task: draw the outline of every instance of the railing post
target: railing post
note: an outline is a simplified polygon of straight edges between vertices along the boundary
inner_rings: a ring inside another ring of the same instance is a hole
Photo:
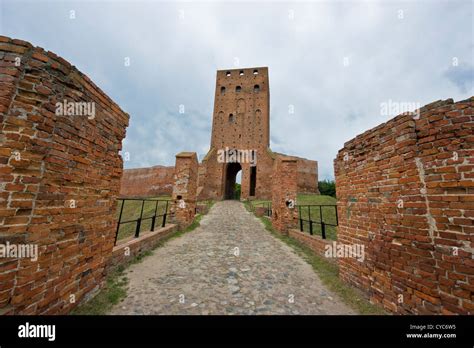
[[[165,227],[166,223],[166,220],[168,208],[168,201],[166,201],[166,204],[165,211],[163,216],[162,227]]]
[[[322,234],[322,239],[326,239],[326,234],[325,227],[326,227],[324,222],[321,222]]]
[[[310,235],[313,235],[313,224],[312,226],[313,222],[312,220],[309,220],[309,224],[310,230],[309,228]]]
[[[137,219],[137,224],[135,234],[135,238],[138,238],[139,236],[140,231],[141,223],[143,212],[143,211],[145,200],[142,200],[142,203],[140,216],[138,220]]]
[[[151,230],[152,231],[154,231],[155,223],[157,212],[158,202],[159,202],[157,199],[156,203],[154,216],[152,217]]]
[[[121,219],[122,217],[123,209],[125,202],[125,198],[124,200],[123,198],[122,203],[120,211],[119,218],[118,220],[116,233],[114,245],[116,245],[117,240],[120,226]]]
[[[303,232],[303,221],[301,215],[301,208],[299,205],[298,210],[299,217],[300,227],[300,231]]]

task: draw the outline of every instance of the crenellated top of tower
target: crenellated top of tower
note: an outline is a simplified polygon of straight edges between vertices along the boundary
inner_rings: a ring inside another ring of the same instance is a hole
[[[264,91],[269,92],[268,83],[268,67],[254,67],[252,68],[244,68],[220,70],[217,71],[216,86],[216,91],[218,95],[229,93],[249,92]]]
[[[269,79],[267,67],[253,67],[251,68],[223,69],[217,71],[213,123],[213,128],[211,140],[211,147],[220,147],[224,146],[246,148],[250,147],[255,148],[260,147],[265,148],[269,146]]]

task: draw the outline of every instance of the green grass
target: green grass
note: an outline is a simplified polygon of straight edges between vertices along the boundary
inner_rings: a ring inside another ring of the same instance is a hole
[[[121,266],[118,270],[107,276],[105,285],[98,293],[98,294],[88,301],[75,308],[70,314],[73,315],[102,315],[107,313],[115,304],[119,303],[121,299],[125,297],[127,293],[126,287],[128,283],[128,279],[124,275],[123,271],[125,270]]]
[[[156,202],[156,200],[169,200],[170,197],[163,196],[161,197],[148,198],[151,200],[143,202],[143,210],[142,221],[140,227],[140,232],[151,230],[152,219],[148,218],[153,216],[156,208],[157,215],[163,215],[166,208],[166,202],[162,201]],[[127,221],[139,219],[141,213],[142,201],[136,200],[127,200],[125,201],[119,201],[117,205],[116,217],[119,218],[122,204],[124,204],[121,221]],[[117,240],[119,240],[131,237],[135,235],[136,227],[137,224],[136,221],[130,222],[121,224],[119,230]],[[155,222],[155,227],[161,226],[164,217],[158,217]],[[169,211],[170,205],[168,204],[168,213]]]
[[[140,227],[140,233],[152,230],[151,229],[152,220],[151,218],[155,213],[155,208],[158,215],[164,215],[166,208],[166,202],[163,201],[172,199],[168,196],[160,196],[158,197],[151,197],[150,200],[143,203],[143,210],[142,221]],[[140,217],[142,201],[138,200],[126,200],[124,206],[121,221],[126,221],[135,220]],[[120,226],[117,240],[125,239],[134,236],[136,231],[137,221],[132,221],[134,222],[122,223]],[[162,227],[163,217],[157,217],[155,223],[155,228]],[[199,201],[198,204],[206,204],[210,210],[210,207],[215,203],[211,200],[204,201]],[[119,219],[121,207],[123,201],[119,201],[117,205],[116,218]],[[170,202],[168,202],[168,206],[167,213],[169,213],[170,207]],[[158,205],[155,200],[159,200]]]
[[[324,195],[310,194],[299,194],[297,198],[297,204],[301,205],[310,204],[336,204],[336,199],[333,197]]]
[[[313,207],[301,207],[301,216],[303,220],[309,220],[310,216],[312,221],[322,221],[326,224],[337,225],[336,212],[336,208],[331,206],[327,207],[320,207],[315,206]],[[299,194],[297,200],[297,205],[312,205],[316,204],[325,205],[336,205],[336,199],[330,196],[309,194]],[[326,239],[333,240],[337,240],[337,227],[326,225],[325,227],[326,235]],[[313,223],[313,234],[320,236],[322,235],[322,229],[321,225],[317,223]],[[303,230],[309,233],[310,229],[310,222],[303,222]],[[320,218],[322,213],[322,219]]]
[[[309,220],[310,216],[312,221],[321,221],[321,212],[323,217],[322,221],[326,224],[336,225],[336,211],[335,207],[316,207],[301,207],[301,216],[303,220]],[[311,194],[299,194],[297,198],[297,205],[313,205],[317,204],[322,205],[336,205],[336,199],[330,196]],[[337,227],[326,225],[325,229],[326,233],[326,239],[331,240],[337,240]],[[322,235],[322,230],[321,225],[317,223],[313,223],[313,234],[320,236]],[[310,223],[303,221],[303,231],[308,232],[310,231]],[[270,202],[267,200],[252,200],[252,204],[254,205],[265,202]]]
[[[288,236],[283,235],[275,231],[272,226],[271,220],[260,216],[260,219],[270,233],[275,237],[279,239],[288,245],[307,262],[311,265],[313,269],[318,275],[325,286],[330,290],[339,295],[344,302],[360,314],[371,315],[379,315],[388,314],[380,307],[370,303],[361,291],[346,284],[339,278],[339,268],[337,264],[328,261],[313,252],[310,248],[296,240]],[[250,210],[248,202],[245,203],[247,209]]]

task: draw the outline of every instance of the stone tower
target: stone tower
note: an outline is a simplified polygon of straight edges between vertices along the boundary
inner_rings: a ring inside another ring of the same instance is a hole
[[[197,200],[235,198],[235,185],[237,174],[241,170],[241,199],[262,199],[269,200],[272,196],[272,178],[275,160],[281,157],[290,157],[270,150],[270,109],[269,72],[267,67],[252,67],[254,68],[218,70],[216,76],[216,80],[210,149],[199,165],[197,196]],[[169,190],[175,183],[166,176],[170,168],[160,167],[131,171],[129,176],[126,169],[122,183],[122,189],[137,187],[135,177],[144,174],[153,182],[153,191],[149,191],[148,195],[153,195],[159,190]],[[316,161],[290,156],[297,159],[297,186],[298,193],[318,193],[318,170]],[[133,194],[134,190],[125,190],[129,194]],[[241,154],[232,158],[232,153],[237,153]],[[136,194],[144,195],[140,189]],[[223,152],[229,155],[222,158]]]
[[[233,198],[237,172],[242,171],[241,182],[241,199],[271,199],[273,165],[276,158],[284,155],[273,153],[270,149],[270,104],[268,67],[256,67],[243,69],[217,70],[210,150],[200,165],[198,195],[198,199],[226,199]],[[298,164],[303,191],[317,192],[317,162],[299,159]],[[309,187],[303,189],[304,184]]]
[[[211,148],[200,167],[200,184],[199,193],[201,198],[232,198],[237,174],[242,169],[242,184],[241,198],[261,197],[270,198],[270,180],[273,160],[269,151],[270,130],[269,117],[269,91],[268,68],[264,67],[254,68],[223,70],[217,71],[214,107],[211,140]],[[222,154],[228,154],[223,162]]]
[[[268,68],[258,68],[226,70],[217,71],[214,109],[211,142],[211,148],[217,148],[260,149],[266,150],[269,146],[269,95]]]

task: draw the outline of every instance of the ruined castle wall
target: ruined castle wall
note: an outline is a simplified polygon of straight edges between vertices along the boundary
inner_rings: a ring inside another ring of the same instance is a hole
[[[318,184],[318,165],[317,161],[299,158],[298,158],[297,162],[298,182],[298,193],[310,193],[315,194],[319,193]]]
[[[298,193],[315,194],[319,194],[318,183],[318,162],[316,161],[298,157],[275,152],[273,157],[275,158],[279,157],[284,158],[292,158],[297,160],[297,187]]]
[[[125,197],[145,197],[170,196],[173,190],[174,178],[173,178],[175,167],[173,166],[168,167],[162,166],[154,166],[147,168],[125,169],[122,177],[120,189],[120,196]]]
[[[0,244],[25,244],[38,247],[38,258],[0,258],[0,313],[23,314],[53,314],[66,313],[87,295],[99,287],[104,278],[104,268],[113,248],[116,225],[115,213],[123,164],[119,153],[129,117],[87,77],[63,59],[38,47],[32,47],[29,43],[0,36],[0,116],[2,130],[0,136]],[[56,114],[56,102],[86,102],[95,104],[95,117],[90,119],[85,116],[64,116]]]
[[[338,242],[345,244],[361,244],[365,246],[365,260],[361,262],[350,258],[339,259],[340,275],[343,280],[364,290],[374,302],[382,304],[387,310],[399,313],[432,314],[472,313],[474,309],[472,298],[474,287],[474,268],[472,242],[474,207],[474,138],[473,134],[474,120],[473,111],[474,97],[466,101],[454,103],[450,100],[430,104],[421,109],[419,118],[408,115],[401,115],[358,136],[344,145],[335,161],[335,169],[339,219]]]

